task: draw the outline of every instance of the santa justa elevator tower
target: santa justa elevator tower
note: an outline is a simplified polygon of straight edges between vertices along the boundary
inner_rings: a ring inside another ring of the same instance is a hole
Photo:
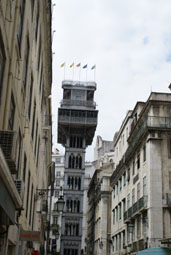
[[[62,81],[63,95],[63,99],[58,110],[58,143],[62,144],[65,148],[65,158],[64,181],[64,188],[63,192],[65,203],[65,207],[62,216],[61,243],[61,255],[81,255],[82,231],[83,207],[84,184],[85,164],[85,157],[86,147],[92,143],[97,124],[98,111],[96,109],[96,105],[94,101],[94,93],[96,89],[96,82],[81,82],[66,80]]]

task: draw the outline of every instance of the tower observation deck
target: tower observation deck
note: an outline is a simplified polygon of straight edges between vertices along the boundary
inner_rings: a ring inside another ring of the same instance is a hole
[[[61,143],[65,148],[65,159],[64,182],[64,191],[63,191],[65,203],[64,211],[62,216],[61,255],[82,255],[82,230],[83,208],[84,182],[85,166],[85,157],[86,147],[92,143],[97,124],[98,111],[96,109],[96,104],[94,101],[94,93],[96,89],[96,82],[83,82],[67,80],[62,81],[63,94],[63,98],[61,102],[60,107],[58,110],[58,143]]]

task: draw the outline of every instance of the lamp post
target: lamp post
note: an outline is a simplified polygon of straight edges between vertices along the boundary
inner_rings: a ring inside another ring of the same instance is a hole
[[[65,203],[63,196],[61,195],[58,199],[56,203],[57,207],[57,211],[59,212],[63,212],[64,207]]]

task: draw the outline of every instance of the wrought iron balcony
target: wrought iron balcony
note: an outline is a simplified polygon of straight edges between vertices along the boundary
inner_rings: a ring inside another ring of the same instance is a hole
[[[142,136],[146,130],[155,128],[160,129],[166,129],[171,128],[171,117],[150,116],[148,116],[142,121],[144,122],[138,123],[136,124],[130,135],[129,141],[129,145],[125,153],[117,166],[110,179],[110,181],[111,185],[114,180],[115,182],[116,177],[119,173],[125,163],[126,162],[128,161],[134,150],[138,144]]]
[[[124,213],[124,221],[128,221],[126,220],[133,218],[142,211],[142,210],[147,208],[147,196],[144,196],[142,197],[136,202],[125,212]]]

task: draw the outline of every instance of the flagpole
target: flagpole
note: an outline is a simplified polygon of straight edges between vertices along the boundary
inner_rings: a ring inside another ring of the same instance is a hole
[[[94,80],[95,82],[96,74],[96,67],[94,70]]]
[[[79,80],[80,82],[81,72],[81,64],[80,64],[79,76]]]
[[[65,79],[65,64],[64,66],[64,81]]]
[[[73,81],[74,79],[74,64],[73,66]]]

